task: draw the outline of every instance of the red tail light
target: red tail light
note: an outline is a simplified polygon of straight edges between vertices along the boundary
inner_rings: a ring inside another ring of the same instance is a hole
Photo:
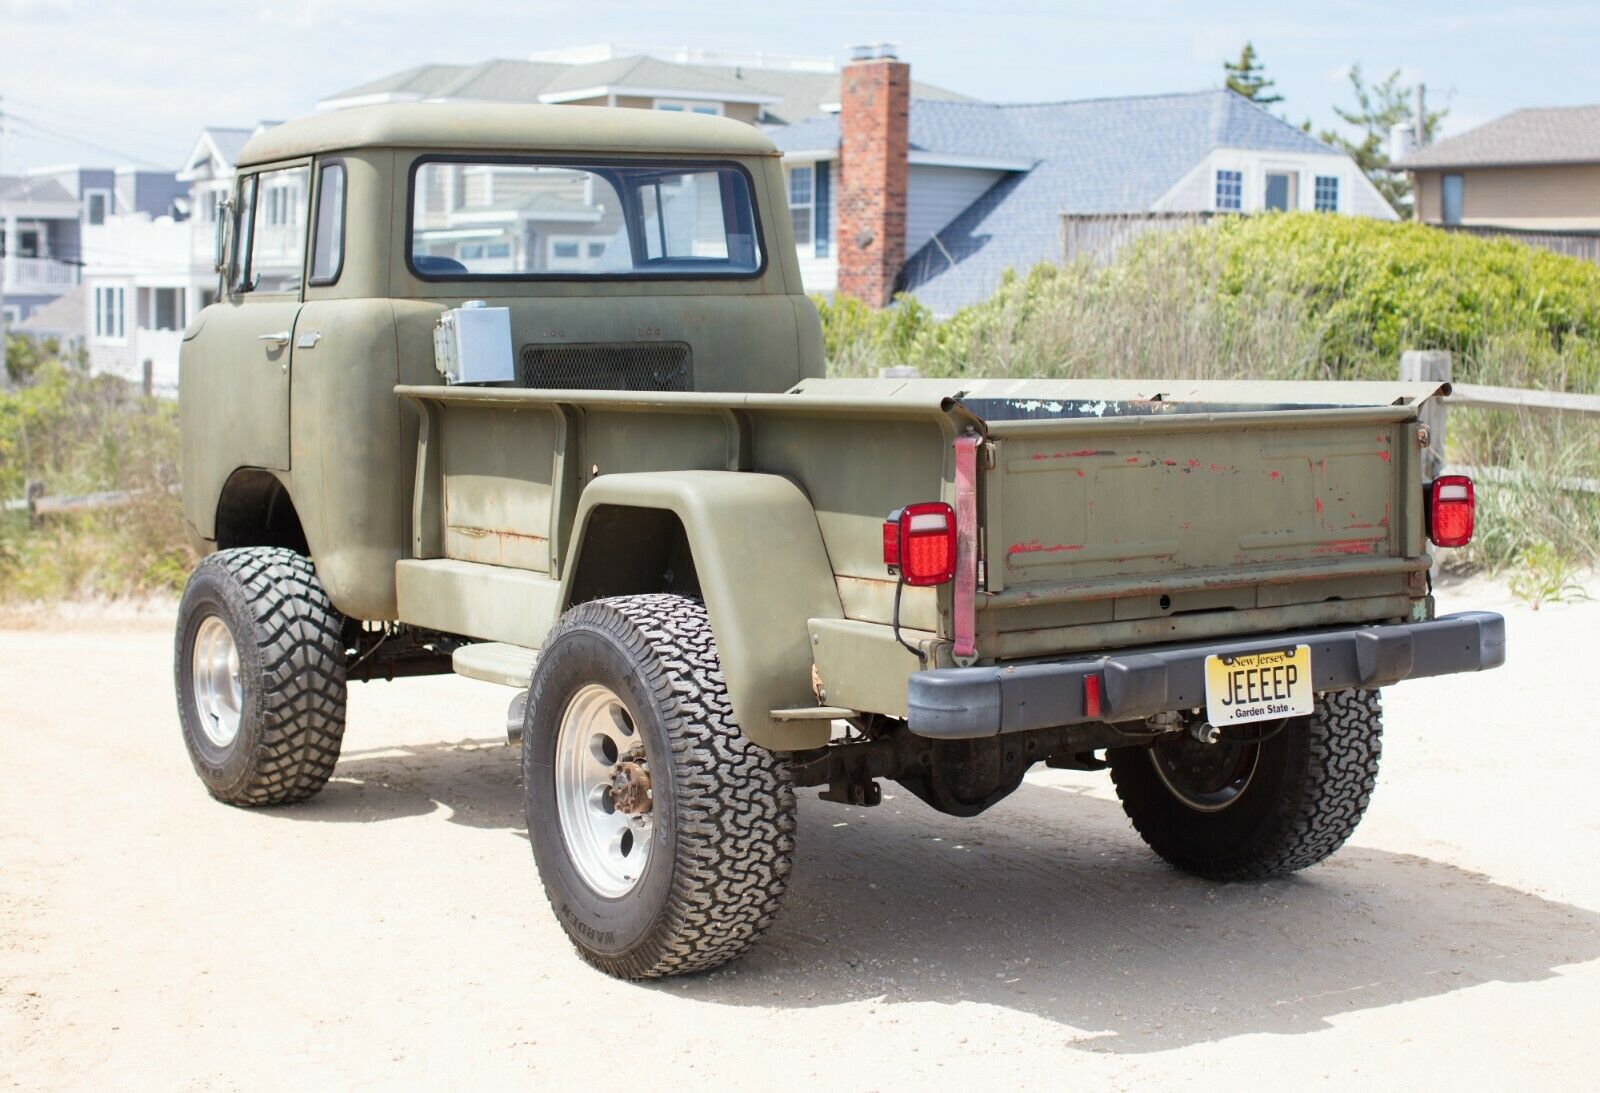
[[[945,502],[926,502],[909,505],[890,514],[883,526],[883,543],[884,561],[891,571],[902,574],[907,585],[928,586],[946,583],[953,578],[956,564],[956,519],[954,509]]]
[[[1461,475],[1443,475],[1427,485],[1427,501],[1428,535],[1432,542],[1441,547],[1459,547],[1469,544],[1474,530],[1475,502],[1474,485],[1469,477]]]

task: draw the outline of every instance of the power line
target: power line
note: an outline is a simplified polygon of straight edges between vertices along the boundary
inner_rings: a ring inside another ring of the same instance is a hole
[[[127,134],[160,143],[166,143],[171,140],[170,135],[163,135],[150,130],[132,127],[118,123],[109,123],[103,119],[91,117],[12,95],[8,97],[11,102],[20,104],[35,113],[51,115],[75,124],[82,132]]]
[[[31,131],[36,138],[52,139],[160,170],[165,169],[162,165],[138,155],[106,146],[90,140],[48,127],[21,115],[12,113],[7,116],[11,122],[19,124],[25,132]]]

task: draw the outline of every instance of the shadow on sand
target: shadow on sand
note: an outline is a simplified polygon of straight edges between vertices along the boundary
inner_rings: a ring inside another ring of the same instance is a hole
[[[824,804],[803,790],[798,861],[784,913],[764,943],[735,965],[709,975],[645,986],[716,1005],[811,1008],[851,1001],[984,1003],[1027,1012],[1070,1027],[1063,1035],[1082,1049],[1138,1054],[1253,1033],[1294,1034],[1315,1031],[1337,1016],[1496,982],[1549,979],[1561,967],[1600,958],[1600,914],[1529,894],[1457,867],[1416,856],[1352,845],[1314,869],[1277,881],[1221,885],[1186,877],[1157,860],[1128,827],[1118,806],[1075,789],[1028,785],[975,821],[945,818],[890,785],[883,806],[866,811]],[[495,740],[347,754],[322,796],[278,814],[306,821],[375,822],[448,810],[451,822],[525,835],[516,752]]]

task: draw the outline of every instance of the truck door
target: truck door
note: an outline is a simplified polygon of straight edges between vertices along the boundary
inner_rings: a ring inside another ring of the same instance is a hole
[[[289,399],[296,320],[301,307],[309,197],[309,165],[304,163],[247,174],[240,179],[225,297],[189,328],[183,350],[180,408],[183,417],[185,494],[188,516],[204,536],[211,537],[217,498],[229,475],[240,466],[286,471],[290,468]]]

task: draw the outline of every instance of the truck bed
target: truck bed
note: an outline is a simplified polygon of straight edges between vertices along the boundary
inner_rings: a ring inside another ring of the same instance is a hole
[[[413,518],[414,563],[401,562],[400,603],[404,621],[534,649],[572,592],[574,517],[589,486],[609,475],[717,471],[771,476],[798,485],[815,516],[838,607],[815,612],[846,653],[829,663],[819,633],[811,633],[819,672],[838,678],[828,702],[894,714],[904,711],[904,679],[918,664],[901,651],[892,663],[865,656],[875,642],[891,646],[897,583],[882,564],[879,529],[887,513],[913,501],[956,500],[954,444],[963,435],[978,439],[975,628],[977,663],[1001,663],[1068,653],[1286,631],[1303,627],[1409,621],[1427,611],[1417,407],[1441,385],[1102,381],[812,380],[784,394],[648,393],[435,386],[398,388],[424,416]],[[951,586],[899,589],[902,636],[932,652],[932,665],[948,664],[956,603]]]

